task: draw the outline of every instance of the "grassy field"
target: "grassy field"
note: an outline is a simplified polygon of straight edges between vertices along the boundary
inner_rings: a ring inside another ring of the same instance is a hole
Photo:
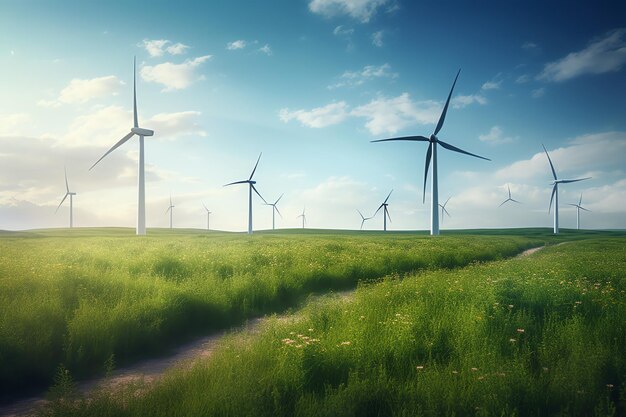
[[[345,289],[393,274],[401,275],[418,271],[458,268],[477,262],[496,260],[511,256],[529,247],[557,241],[545,230],[518,230],[505,235],[497,231],[482,231],[471,236],[453,233],[433,239],[423,234],[332,231],[288,231],[259,233],[252,236],[185,230],[154,230],[146,238],[137,238],[130,229],[77,229],[21,232],[0,232],[0,400],[7,400],[50,385],[61,363],[76,378],[102,373],[114,363],[119,365],[161,352],[194,336],[229,327],[251,317],[295,307],[311,293]],[[590,234],[566,234],[561,239],[594,236]]]
[[[323,299],[308,305],[290,320],[271,320],[258,335],[234,336],[224,342],[212,358],[193,367],[172,372],[154,386],[135,386],[116,392],[103,392],[87,401],[57,401],[45,413],[51,415],[166,416],[208,415],[225,416],[372,416],[383,415],[410,416],[470,415],[483,416],[549,416],[553,415],[604,416],[626,415],[626,237],[598,237],[550,247],[529,257],[467,265],[458,269],[431,269],[408,275],[390,273],[383,280],[360,284],[354,296],[344,299]],[[455,253],[462,247],[471,252],[473,245],[497,247],[519,240],[492,236],[460,236],[437,239],[411,239],[417,253],[434,249],[443,253]],[[375,241],[380,245],[400,244],[402,238],[370,237],[361,243]]]

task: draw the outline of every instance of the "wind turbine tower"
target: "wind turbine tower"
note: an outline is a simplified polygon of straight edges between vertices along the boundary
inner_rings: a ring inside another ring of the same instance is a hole
[[[428,175],[429,166],[432,158],[431,193],[431,216],[430,235],[439,235],[438,194],[437,159],[437,145],[441,145],[445,149],[486,160],[490,159],[474,154],[468,152],[440,140],[437,136],[443,126],[453,91],[461,69],[459,69],[433,134],[429,137],[419,136],[412,136],[375,140],[371,142],[398,141],[415,141],[428,142],[429,144],[426,156],[424,179],[424,192],[423,203],[425,200],[425,194],[426,182]]]
[[[303,230],[305,228],[306,218],[305,212],[305,208],[304,207],[302,214],[296,217],[297,218],[302,218],[302,226]]]
[[[378,208],[372,217],[375,217],[378,212],[379,212],[381,208],[383,209],[384,227],[384,231],[387,231],[387,217],[391,223],[391,219],[388,210],[388,204],[387,202],[389,198],[393,191],[393,189],[392,189],[385,200],[384,201]]]
[[[202,203],[205,210],[206,210],[207,214],[207,230],[210,230],[210,214],[213,212],[209,211],[209,210],[204,203]]]
[[[249,200],[248,223],[248,234],[253,234],[252,217],[252,190],[262,199],[264,203],[268,204],[255,187],[256,181],[252,180],[254,174],[256,170],[261,157],[262,153],[261,153],[258,158],[253,170],[250,176],[247,180],[243,180],[230,183],[224,186],[228,186],[238,184],[249,184]]]
[[[174,228],[173,227],[173,208],[175,207],[172,202],[171,195],[170,196],[170,203],[168,208],[166,211],[166,215],[169,211],[170,219],[170,229]]]
[[[578,204],[574,204],[570,203],[569,205],[573,206],[577,208],[577,230],[580,230],[580,210],[582,210],[590,212],[591,211],[583,207],[582,206],[582,192],[580,196],[579,202]]]
[[[145,180],[144,157],[144,137],[154,135],[154,131],[148,129],[140,128],[138,122],[137,102],[136,93],[136,59],[135,57],[133,68],[133,107],[134,123],[128,134],[121,139],[114,145],[97,161],[88,170],[93,169],[98,163],[110,153],[122,145],[136,134],[139,138],[139,149],[138,172],[138,206],[136,232],[137,235],[146,235],[145,198]]]
[[[558,202],[558,185],[561,184],[576,182],[586,180],[592,177],[588,177],[579,179],[574,179],[558,180],[556,172],[549,155],[543,143],[542,146],[545,152],[549,162],[554,179],[553,183],[553,188],[551,196],[549,208],[549,213],[554,199],[555,204],[554,221],[554,234],[559,234],[559,225]]]
[[[77,194],[75,192],[71,192],[69,188],[66,169],[64,169],[65,173],[65,175],[66,193],[56,209],[55,214],[59,209],[65,200],[69,195],[70,198],[70,218],[69,227],[73,229],[73,196]]]

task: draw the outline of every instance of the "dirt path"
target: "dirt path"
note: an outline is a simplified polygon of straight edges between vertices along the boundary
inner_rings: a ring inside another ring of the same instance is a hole
[[[173,367],[188,366],[194,362],[211,356],[221,340],[227,335],[235,332],[240,333],[252,333],[258,330],[271,316],[251,319],[242,326],[203,337],[178,347],[165,356],[144,360],[123,368],[114,370],[107,378],[100,377],[78,382],[77,391],[85,396],[96,388],[114,389],[133,382],[142,382],[152,383]],[[10,405],[0,406],[0,416],[7,417],[20,417],[34,415],[36,411],[48,402],[42,395],[23,399]],[[349,290],[340,292],[314,296],[310,302],[323,297],[338,297],[344,299],[350,296],[355,290]],[[525,250],[514,258],[526,257],[546,247],[541,246]],[[294,316],[286,314],[278,317],[282,319],[287,319]]]

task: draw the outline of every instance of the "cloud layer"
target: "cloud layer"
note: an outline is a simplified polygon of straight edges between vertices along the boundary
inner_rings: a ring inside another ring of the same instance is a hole
[[[180,64],[175,64],[171,62],[167,62],[152,66],[146,66],[142,67],[140,72],[141,76],[145,81],[157,83],[161,84],[165,87],[162,91],[168,92],[187,88],[196,81],[203,78],[197,73],[200,66],[211,58],[211,55],[206,55],[186,60]]]

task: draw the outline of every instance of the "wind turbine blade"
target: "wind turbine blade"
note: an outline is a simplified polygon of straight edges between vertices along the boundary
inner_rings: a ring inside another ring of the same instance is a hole
[[[389,214],[388,210],[385,210],[385,214],[386,214],[389,220],[389,222],[392,222],[391,218]]]
[[[568,205],[573,206],[578,208],[582,208],[578,205],[573,203],[568,203]]]
[[[443,205],[444,210],[445,208],[445,207],[450,199],[452,197],[448,197],[448,198]]]
[[[521,202],[511,198],[510,201],[520,204],[524,204],[522,203]]]
[[[371,217],[375,217],[378,212],[380,211],[380,209],[384,207],[384,203],[382,204],[381,204],[375,212],[373,216]]]
[[[549,208],[549,212],[550,212],[553,199],[557,189],[557,185],[556,183],[553,187],[553,191],[552,191],[550,203]]]
[[[256,170],[262,154],[261,152],[260,154],[255,165],[253,170],[249,178],[249,180],[251,180]]]
[[[363,218],[360,226],[360,230],[362,230],[363,227],[365,222],[365,218]]]
[[[165,213],[166,214],[171,210],[172,206],[170,204],[170,208],[169,206]]]
[[[136,89],[136,56],[134,57],[133,74],[133,100],[134,122],[134,127],[139,127],[138,124],[137,108]]]
[[[243,181],[238,181],[230,183],[224,185],[224,187],[227,186],[238,184],[246,184],[250,182],[249,180],[241,180]]]
[[[561,180],[558,182],[563,183],[571,183],[585,180],[590,179],[591,179],[591,177],[587,177],[585,178],[569,180]]]
[[[363,220],[365,219],[365,218],[361,212],[359,212],[361,211],[357,209],[357,211],[360,215]]]
[[[264,203],[268,203],[267,202],[261,195],[256,188],[251,182],[250,185],[256,194],[261,198]]]
[[[451,216],[447,210],[444,208],[446,207],[442,207],[443,210],[450,218]]]
[[[581,193],[578,205],[580,206],[582,203],[582,193]]]
[[[553,165],[549,155],[544,145],[542,143],[542,146],[546,154],[549,161],[550,165],[553,175],[554,179],[556,180],[558,179]]]
[[[66,167],[64,167],[65,176],[66,192],[68,193],[70,192],[67,178],[67,174]]]
[[[424,141],[428,142],[430,140],[429,139],[423,136],[419,135],[415,136],[409,136],[393,138],[385,139],[373,140],[369,142],[376,142],[395,141]]]
[[[511,185],[507,184],[508,192],[508,196],[510,200],[511,196],[510,186]]]
[[[488,158],[487,158],[474,154],[468,152],[449,144],[438,139],[438,143],[445,148],[449,150],[468,155],[476,157],[485,160],[492,161]]]
[[[432,155],[432,151],[433,143],[430,143],[428,149],[426,156],[425,167],[424,177],[423,198],[423,204],[425,201],[425,191],[428,174],[429,167]]]
[[[461,69],[459,69],[456,76],[451,89],[445,105],[433,135],[437,135],[438,133],[441,129],[443,125],[446,115],[451,97]]]
[[[131,138],[134,134],[135,133],[131,132],[125,136],[112,147],[98,160],[89,168],[89,170],[93,169],[100,161],[113,151],[119,147]]]
[[[591,210],[585,209],[587,208],[579,207],[581,209],[588,212],[591,212]]]
[[[508,199],[504,201],[498,206],[498,208],[505,204],[507,202],[511,200],[509,199]]]
[[[274,205],[273,206],[273,207],[279,215],[282,219],[283,217],[278,208]]]
[[[393,189],[392,189],[384,201],[383,205],[384,204],[387,203],[388,200],[393,191]]]
[[[282,195],[275,201],[274,205],[276,205],[282,198],[284,194],[280,194]]]
[[[66,193],[65,195],[59,204],[56,210],[55,209],[55,213],[59,211],[58,210],[61,206],[69,194],[70,193]]]
[[[209,212],[209,211],[205,204],[202,202],[202,204],[206,211]]]

